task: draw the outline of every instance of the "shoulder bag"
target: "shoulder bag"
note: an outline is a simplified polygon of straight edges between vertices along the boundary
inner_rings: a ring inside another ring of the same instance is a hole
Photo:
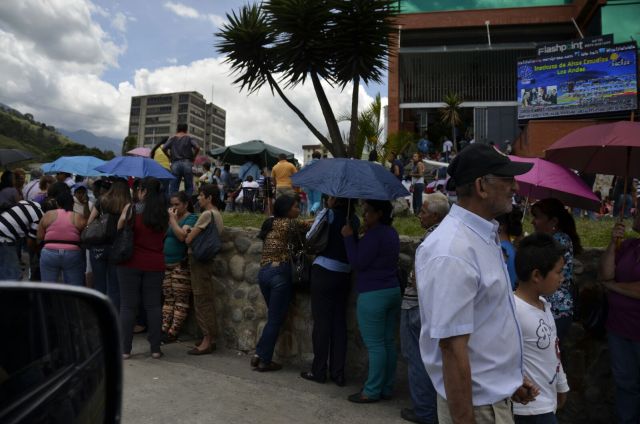
[[[108,237],[108,232],[109,214],[101,212],[92,222],[85,227],[80,236],[80,240],[83,245],[90,246],[94,246],[106,244]]]
[[[135,205],[131,204],[127,212],[127,214],[123,228],[119,229],[116,234],[109,254],[109,262],[113,264],[117,264],[128,261],[132,258],[134,249],[134,226],[135,218],[134,209]]]
[[[201,262],[207,262],[214,258],[221,248],[221,241],[219,233],[216,226],[213,212],[211,212],[211,221],[209,225],[195,237],[191,244],[192,254],[193,258]]]

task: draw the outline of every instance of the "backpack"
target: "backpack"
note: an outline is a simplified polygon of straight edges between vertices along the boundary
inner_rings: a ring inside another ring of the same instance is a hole
[[[330,222],[330,210],[325,208],[318,213],[313,224],[306,235],[305,249],[308,254],[318,254],[324,250],[328,243]]]
[[[192,255],[197,261],[206,262],[214,258],[221,248],[221,244],[222,244],[219,233],[215,224],[213,212],[211,212],[211,222],[204,230],[195,237],[191,244],[192,251]]]

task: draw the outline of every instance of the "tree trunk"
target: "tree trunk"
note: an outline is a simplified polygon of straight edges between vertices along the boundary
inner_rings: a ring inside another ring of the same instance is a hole
[[[282,99],[294,112],[303,122],[307,127],[318,139],[331,153],[335,157],[337,157],[334,151],[333,144],[317,129],[315,127],[306,117],[287,97],[283,92],[277,83],[269,73],[267,76],[271,85],[271,87],[275,88],[277,92]]]
[[[356,153],[356,143],[358,132],[358,111],[359,89],[359,76],[356,75],[353,80],[353,84],[351,112],[351,120],[349,137],[348,146],[348,153],[349,157],[354,158]],[[359,157],[355,159],[361,159]]]
[[[343,139],[340,133],[339,127],[331,106],[321,85],[320,79],[319,79],[317,74],[312,72],[310,74],[317,97],[326,122],[333,147],[333,149],[329,149],[334,157],[345,157],[346,153]]]

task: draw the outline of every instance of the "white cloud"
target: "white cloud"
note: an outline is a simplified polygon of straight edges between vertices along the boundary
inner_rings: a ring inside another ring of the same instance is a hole
[[[197,10],[189,6],[185,5],[181,3],[168,1],[163,6],[168,9],[175,14],[180,17],[192,19],[206,20],[212,23],[219,28],[226,22],[225,18],[219,15],[213,14],[205,14],[201,13]]]
[[[174,2],[169,1],[164,4],[165,8],[170,10],[177,15],[181,17],[190,18],[200,18],[200,13],[195,9],[186,5],[180,3]]]
[[[16,4],[22,13],[13,12],[0,1],[0,74],[4,78],[0,88],[0,101],[26,113],[32,113],[39,120],[55,126],[73,130],[86,129],[97,134],[123,138],[127,133],[131,97],[137,95],[178,91],[198,91],[211,101],[227,110],[227,145],[254,139],[261,139],[301,155],[302,144],[318,144],[317,140],[293,112],[267,88],[251,95],[239,92],[222,57],[194,61],[186,65],[176,66],[177,58],[167,57],[168,66],[151,69],[137,69],[132,80],[115,85],[103,80],[100,75],[104,69],[117,65],[117,59],[122,48],[115,45],[96,22],[92,20],[90,3],[82,0],[68,0],[64,6],[38,6],[35,0],[24,0]],[[328,133],[312,86],[308,84],[288,92],[289,97],[322,133]],[[343,93],[335,88],[326,87],[328,97],[337,116],[350,109],[351,94],[349,85]],[[360,105],[365,108],[373,99],[360,87]],[[42,24],[46,14],[50,16],[44,31]],[[20,4],[28,4],[31,8],[23,8]],[[48,44],[47,48],[41,47],[41,42]],[[26,25],[31,19],[35,23]]]
[[[111,22],[111,26],[117,30],[118,31],[122,33],[126,32],[126,27],[128,19],[126,15],[125,14],[121,12],[117,12]]]

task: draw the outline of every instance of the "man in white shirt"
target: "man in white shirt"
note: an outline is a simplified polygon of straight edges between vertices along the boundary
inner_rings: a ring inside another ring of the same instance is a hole
[[[33,169],[30,174],[30,182],[26,185],[24,187],[22,191],[23,198],[24,200],[33,201],[35,197],[39,192],[39,185],[42,174],[41,170]]]
[[[418,248],[415,263],[421,318],[420,350],[424,364],[438,394],[438,419],[440,424],[453,423],[513,423],[510,399],[524,403],[533,400],[537,392],[535,387],[523,377],[522,339],[515,312],[515,304],[497,232],[498,225],[494,218],[512,210],[511,197],[518,188],[514,176],[526,173],[532,168],[531,164],[511,162],[509,158],[487,145],[475,143],[463,150],[448,167],[450,178],[447,190],[455,188],[459,204],[452,207],[449,214],[440,225]]]
[[[242,205],[243,204],[244,194],[246,190],[245,191],[246,188],[251,189],[259,189],[259,183],[253,179],[254,178],[250,175],[246,176],[246,180],[242,182],[241,186],[242,188],[239,194],[235,200],[235,201],[238,205]]]
[[[449,139],[447,138],[443,143],[442,148],[442,152],[446,162],[449,162],[452,150],[453,150],[453,142]]]

